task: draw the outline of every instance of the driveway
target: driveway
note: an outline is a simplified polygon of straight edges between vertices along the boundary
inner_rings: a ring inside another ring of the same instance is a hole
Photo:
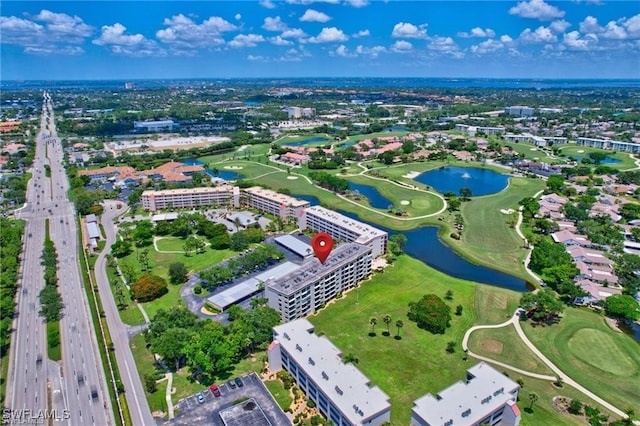
[[[221,397],[214,397],[209,389],[203,391],[204,397],[204,403],[199,403],[195,395],[180,400],[176,406],[178,412],[174,419],[158,423],[162,425],[177,426],[190,426],[202,424],[224,426],[218,412],[234,405],[234,401],[246,398],[254,398],[272,425],[277,426],[290,426],[291,422],[277,404],[255,372],[241,378],[244,383],[243,387],[230,388],[226,383],[218,385],[221,392]]]

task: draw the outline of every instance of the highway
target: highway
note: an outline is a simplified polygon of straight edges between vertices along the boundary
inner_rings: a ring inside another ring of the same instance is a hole
[[[18,311],[12,343],[9,378],[7,391],[9,408],[16,410],[24,408],[34,410],[55,409],[60,416],[57,424],[106,426],[114,424],[113,414],[93,326],[79,266],[80,262],[75,208],[67,196],[69,185],[63,165],[63,154],[61,141],[56,134],[52,104],[49,95],[45,93],[41,126],[37,139],[36,153],[33,166],[33,177],[29,183],[26,206],[16,213],[16,217],[27,220],[25,248],[21,282],[18,294]],[[50,238],[54,241],[58,257],[58,286],[64,306],[60,329],[62,363],[55,363],[46,359],[46,332],[42,318],[37,315],[39,308],[37,297],[40,290],[44,285],[43,270],[40,261],[45,234],[45,218],[49,219]],[[50,166],[51,178],[45,176],[45,163]]]

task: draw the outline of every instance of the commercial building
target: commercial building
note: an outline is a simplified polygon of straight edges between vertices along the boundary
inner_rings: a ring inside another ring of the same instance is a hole
[[[240,192],[239,188],[228,185],[222,185],[214,187],[182,188],[178,189],[154,191],[150,190],[144,191],[141,196],[141,200],[143,208],[148,211],[153,211],[172,208],[176,209],[185,208],[194,208],[202,206],[227,206],[238,207],[240,202]]]
[[[389,421],[391,408],[388,396],[376,386],[371,386],[370,380],[352,364],[343,364],[341,352],[324,336],[320,337],[313,333],[314,329],[313,325],[304,318],[274,327],[274,340],[267,350],[270,370],[276,372],[284,368],[292,375],[298,385],[323,414],[337,426],[356,425],[364,425],[377,426]]]
[[[180,126],[172,120],[161,120],[159,121],[134,121],[134,131],[141,132],[153,132],[170,131]]]
[[[427,394],[414,401],[411,419],[411,425],[422,426],[454,426],[465,425],[474,426],[484,424],[495,426],[518,426],[521,417],[520,410],[516,404],[518,395],[519,385],[484,362],[480,363],[467,370],[467,380],[458,382],[435,395]]]
[[[298,225],[301,230],[308,228],[318,232],[326,232],[335,239],[340,241],[355,242],[370,247],[374,258],[384,255],[387,247],[388,233],[364,223],[358,221],[329,209],[319,206],[313,206],[305,209],[303,214],[299,215],[298,220]]]
[[[299,268],[285,275],[265,281],[265,296],[268,300],[268,305],[279,312],[284,322],[305,317],[315,312],[342,292],[354,287],[371,273],[372,258],[370,248],[359,244],[351,243],[344,243],[335,248],[323,264],[315,258],[307,258]]]
[[[256,186],[242,189],[242,196],[241,200],[242,204],[280,217],[283,220],[294,220],[300,216],[306,207],[310,205],[309,201],[300,200],[296,198],[267,189]]]

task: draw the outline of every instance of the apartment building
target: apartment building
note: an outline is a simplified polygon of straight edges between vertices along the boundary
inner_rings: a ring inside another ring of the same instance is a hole
[[[267,189],[256,186],[242,189],[241,194],[241,200],[242,204],[279,217],[283,220],[296,220],[302,213],[306,207],[309,207],[310,203],[296,198]]]
[[[579,137],[576,141],[577,145],[603,149],[607,149],[622,152],[636,153],[640,153],[640,144],[636,143],[617,141],[612,140],[608,139],[600,139],[583,137]]]
[[[196,208],[203,206],[225,206],[238,207],[240,204],[240,192],[239,188],[228,185],[221,185],[213,187],[184,188],[158,191],[148,190],[143,192],[141,196],[141,200],[143,208],[148,211],[154,211],[164,209]]]
[[[343,364],[341,352],[324,336],[320,337],[315,334],[313,325],[306,319],[299,319],[288,323],[274,327],[274,340],[269,347],[268,352],[269,369],[274,372],[285,369],[293,376],[297,384],[316,405],[322,414],[336,426],[359,425],[377,426],[389,421],[391,407],[388,396],[378,386],[372,386],[368,378],[351,363]]]
[[[526,106],[510,106],[506,108],[505,109],[505,113],[510,115],[514,115],[520,117],[529,117],[533,116],[534,110],[533,108]]]
[[[309,228],[317,232],[326,232],[334,238],[339,241],[355,242],[367,246],[371,248],[373,259],[385,254],[387,247],[388,233],[364,223],[358,221],[329,209],[319,206],[313,206],[304,209],[304,213],[298,216],[298,225],[301,230]]]
[[[265,281],[265,296],[268,300],[268,305],[280,312],[281,318],[285,322],[305,317],[315,312],[342,292],[354,287],[371,273],[372,257],[370,248],[359,244],[351,243],[344,243],[335,248],[323,265],[315,258],[308,258],[302,263],[301,267],[285,275]]]
[[[519,385],[484,362],[479,363],[467,370],[467,380],[458,382],[435,395],[427,394],[414,401],[411,419],[411,426],[455,426],[464,425],[475,426],[486,424],[493,426],[517,426],[521,418],[521,413],[516,403],[519,389]]]

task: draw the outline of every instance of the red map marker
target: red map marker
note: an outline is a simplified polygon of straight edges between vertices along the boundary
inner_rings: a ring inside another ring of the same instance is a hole
[[[315,235],[312,239],[311,244],[315,254],[319,261],[324,264],[333,247],[333,242],[332,237],[328,234],[324,232],[320,232]]]

